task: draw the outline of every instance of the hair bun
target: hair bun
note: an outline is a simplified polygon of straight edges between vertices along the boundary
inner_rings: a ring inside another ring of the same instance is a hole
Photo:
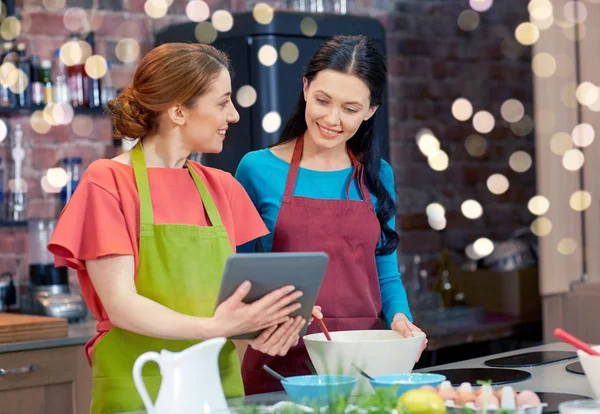
[[[143,138],[150,130],[151,126],[149,120],[150,111],[143,107],[136,98],[134,90],[130,87],[127,87],[114,99],[108,102],[108,109],[113,119],[114,131],[114,136],[118,138]]]

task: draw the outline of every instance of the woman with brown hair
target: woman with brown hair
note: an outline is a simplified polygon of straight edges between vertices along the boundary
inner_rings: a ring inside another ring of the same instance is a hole
[[[244,190],[230,174],[186,160],[191,152],[219,153],[229,124],[240,120],[231,100],[231,86],[228,57],[209,45],[172,43],[156,47],[142,59],[131,85],[108,104],[117,137],[141,138],[133,149],[114,158],[97,160],[88,167],[75,193],[61,214],[49,246],[58,266],[69,266],[76,269],[86,303],[98,321],[97,334],[85,347],[93,369],[94,383],[91,413],[106,413],[134,411],[144,408],[132,379],[132,367],[137,357],[145,352],[165,349],[177,352],[208,338],[223,337],[266,329],[258,338],[242,345],[272,355],[282,355],[298,341],[298,333],[306,321],[288,316],[300,306],[294,302],[302,294],[290,286],[278,290],[251,304],[242,301],[249,291],[249,282],[245,283],[224,303],[214,310],[225,260],[240,245],[267,234],[267,230]],[[227,342],[221,353],[219,363],[226,397],[243,396],[240,361],[233,342]],[[144,381],[152,398],[156,398],[161,380],[158,365],[144,367]]]

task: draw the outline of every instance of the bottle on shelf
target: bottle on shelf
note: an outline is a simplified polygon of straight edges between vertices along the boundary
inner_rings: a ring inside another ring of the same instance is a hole
[[[54,97],[53,102],[57,103],[66,104],[71,104],[70,93],[68,80],[67,69],[65,65],[60,58],[60,51],[61,50],[57,49],[54,54],[54,63],[53,67],[54,71],[53,83],[54,89],[53,87]]]
[[[26,55],[26,43],[17,43],[18,63],[18,67],[19,71],[14,89],[17,101],[17,106],[21,108],[27,108],[31,107],[31,91],[29,86],[31,74],[31,65]]]
[[[25,154],[22,129],[20,124],[16,124],[11,139],[11,152],[13,163],[12,173],[8,185],[8,220],[15,221],[20,221],[25,220],[27,216],[26,205],[26,200],[27,184],[24,179],[22,173],[22,168]]]
[[[31,92],[31,101],[34,106],[41,106],[45,103],[44,96],[44,86],[42,78],[42,67],[44,63],[40,64],[40,57],[34,54],[31,58],[31,80],[30,84]]]
[[[0,158],[0,220],[4,220],[5,218],[5,210],[6,212],[5,206],[5,193],[4,195],[5,189],[5,164],[2,158]]]
[[[61,202],[62,208],[64,208],[72,196],[76,188],[79,183],[81,171],[82,158],[78,157],[68,157],[63,160],[63,167],[67,174],[67,182],[65,186],[61,189]]]
[[[44,60],[42,63],[42,75],[43,89],[44,93],[43,98],[45,104],[53,103],[55,102],[54,95],[54,91],[53,84],[51,76],[52,66],[52,62],[49,60]]]
[[[81,60],[67,67],[67,74],[72,107],[88,107],[89,105],[86,83],[86,79],[87,77],[85,73],[83,58]],[[73,34],[69,37],[69,41],[76,42],[80,41],[78,34]]]
[[[85,70],[86,82],[87,93],[88,99],[88,104],[90,108],[98,108],[102,106],[101,97],[101,87],[100,89],[101,80],[93,77]],[[90,31],[86,37],[86,41],[90,46],[92,51],[92,55],[96,54],[95,53],[95,37],[94,32]]]
[[[10,107],[12,102],[11,99],[11,95],[12,93],[9,88],[9,85],[5,85],[4,83],[0,83],[0,107]],[[3,44],[2,63],[11,61],[12,43],[10,42],[4,42]]]
[[[107,60],[107,71],[105,75],[102,79],[101,86],[101,96],[102,106],[106,107],[108,104],[108,102],[116,97],[116,91],[112,83],[111,70],[111,62]]]

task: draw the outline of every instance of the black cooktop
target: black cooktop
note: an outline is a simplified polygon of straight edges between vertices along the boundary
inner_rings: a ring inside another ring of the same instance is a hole
[[[505,367],[509,368],[516,367],[529,367],[543,365],[571,359],[577,358],[576,352],[558,351],[542,351],[540,352],[530,352],[492,359],[485,361],[485,365],[492,367]]]
[[[542,403],[546,403],[548,405],[543,409],[542,413],[546,414],[555,413],[559,413],[558,405],[564,402],[575,400],[580,400],[589,399],[591,398],[579,395],[571,394],[557,393],[535,392],[539,396]]]
[[[585,375],[582,366],[580,362],[575,362],[566,366],[566,370],[569,372],[576,374]]]
[[[492,381],[492,385],[499,385],[512,383],[526,380],[532,377],[530,373],[522,370],[489,368],[467,368],[463,369],[449,369],[433,371],[428,372],[440,374],[446,376],[447,380],[451,382],[453,386],[458,386],[465,382],[471,383],[471,385],[476,386],[478,381]]]

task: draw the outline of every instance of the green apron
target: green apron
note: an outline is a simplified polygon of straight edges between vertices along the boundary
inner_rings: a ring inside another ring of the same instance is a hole
[[[132,149],[131,158],[140,200],[140,218],[139,263],[136,280],[136,287],[139,294],[181,313],[202,317],[209,317],[213,315],[226,258],[233,253],[228,235],[215,205],[207,189],[196,172],[186,162],[186,167],[189,171],[199,192],[211,226],[175,224],[154,225],[154,220],[147,172],[141,142]],[[201,341],[190,340],[168,340],[144,336],[111,326],[105,322],[103,330],[109,330],[94,347],[92,358],[94,380],[91,410],[93,414],[135,411],[145,409],[133,381],[132,371],[135,360],[143,353],[149,351],[159,352],[164,349],[175,352],[181,351]],[[233,342],[227,341],[219,357],[219,364],[225,397],[238,397],[244,395],[239,358]],[[161,381],[160,371],[157,364],[146,364],[143,369],[143,376],[149,395],[155,401]],[[202,215],[202,206],[198,206],[198,213]]]

